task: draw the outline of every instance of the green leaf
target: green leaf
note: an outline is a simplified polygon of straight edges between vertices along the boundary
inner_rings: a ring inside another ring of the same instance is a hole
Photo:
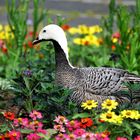
[[[105,123],[103,124],[98,126],[97,131],[98,132],[103,132],[108,129],[109,125]]]
[[[53,135],[57,133],[57,131],[53,129],[47,129],[47,135],[41,134],[43,133],[39,133],[37,134],[46,140],[50,140],[52,136]]]
[[[30,129],[20,129],[20,132],[24,134],[29,134],[35,131],[32,130]]]
[[[133,122],[131,122],[132,125],[138,129],[140,129],[140,124]]]
[[[51,136],[47,134],[48,135],[45,135],[41,133],[37,133],[38,137],[39,135],[40,137],[46,139],[44,140],[48,140],[52,137]]]
[[[92,116],[88,113],[79,113],[75,114],[72,118],[73,119],[84,118]]]
[[[47,129],[48,134],[51,135],[56,134],[58,132],[56,130],[52,129]]]
[[[130,136],[132,136],[133,131],[130,124],[128,123],[124,123],[125,127],[124,129],[126,133]]]

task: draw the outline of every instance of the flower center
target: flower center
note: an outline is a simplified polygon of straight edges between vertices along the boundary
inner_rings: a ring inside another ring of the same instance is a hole
[[[129,116],[131,115],[131,112],[126,112],[126,115]]]
[[[106,116],[107,119],[111,119],[112,118],[112,114],[108,113]]]
[[[70,125],[74,126],[72,125],[74,125],[74,121],[70,121]]]
[[[90,140],[90,135],[86,135],[85,139],[88,140]]]
[[[87,103],[88,106],[91,106],[92,104],[91,100],[90,102],[89,100]]]
[[[19,123],[22,123],[22,118],[18,118]]]
[[[62,121],[64,121],[64,117],[60,117],[60,121],[64,122]]]
[[[107,106],[111,106],[112,104],[110,100],[108,103],[107,101]]]
[[[61,138],[64,138],[64,135],[62,133],[58,135],[60,139]]]
[[[74,140],[74,135],[72,134],[69,135],[70,140]]]
[[[17,133],[13,133],[12,136],[16,137],[17,135]]]

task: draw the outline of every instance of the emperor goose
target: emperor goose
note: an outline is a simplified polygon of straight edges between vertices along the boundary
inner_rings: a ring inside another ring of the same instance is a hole
[[[81,102],[92,99],[96,101],[98,101],[99,104],[104,100],[108,98],[110,99],[114,99],[120,102],[126,101],[130,101],[125,96],[119,95],[115,96],[117,95],[115,93],[122,90],[126,88],[123,83],[128,82],[140,82],[140,77],[137,76],[126,71],[121,69],[114,68],[98,67],[100,68],[95,67],[81,68],[77,68],[72,66],[69,61],[68,54],[67,40],[64,32],[62,28],[57,25],[53,24],[44,27],[40,32],[38,37],[33,42],[34,45],[40,42],[45,41],[52,41],[55,50],[56,70],[56,75],[55,80],[57,84],[62,86],[73,90],[73,92],[71,95],[71,99],[78,104],[81,104]]]

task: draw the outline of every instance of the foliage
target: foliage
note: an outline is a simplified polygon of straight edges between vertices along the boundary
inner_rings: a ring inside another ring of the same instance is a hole
[[[33,29],[34,33],[33,31],[33,36],[32,40],[34,40],[36,36],[37,30],[39,26],[40,23],[42,22],[46,15],[47,14],[44,5],[45,7],[44,2],[45,4],[45,0],[40,1],[38,0],[33,0],[33,6],[34,4],[33,8],[34,6],[33,13]],[[39,8],[40,6],[40,4],[42,8],[41,9]]]
[[[115,4],[115,0],[111,0],[110,5],[109,14],[108,18],[104,19],[102,24],[104,32],[103,31],[103,36],[105,43],[106,46],[112,46],[113,52],[116,56],[116,54],[119,55],[119,58],[115,65],[117,65],[122,68],[125,69],[126,69],[132,72],[139,73],[139,53],[140,49],[139,36],[139,31],[137,30],[139,26],[139,11],[140,5],[138,0],[136,0],[136,8],[132,10],[127,7],[128,6],[121,5],[117,5]],[[115,27],[115,28],[120,35],[119,36],[113,35],[114,29],[114,25]],[[115,37],[116,41],[114,39]]]
[[[40,1],[36,0],[33,0],[33,13],[32,11],[33,17],[33,28],[29,27],[27,23],[30,20],[32,23],[32,19],[28,19],[29,6],[30,2],[29,0],[19,0],[18,3],[14,0],[11,1],[7,0],[6,3],[7,7],[7,11],[9,26],[4,26],[2,32],[0,28],[0,42],[2,50],[0,53],[3,57],[1,59],[1,64],[0,75],[5,78],[5,77],[8,78],[14,77],[16,75],[16,71],[20,70],[20,63],[21,65],[23,58],[24,60],[27,52],[28,51],[26,50],[31,51],[33,50],[28,48],[32,48],[32,41],[35,37],[37,33],[37,29],[42,21],[45,19],[46,15],[46,10],[40,10],[39,6],[42,5],[46,1],[42,0]],[[29,41],[27,37],[28,33],[28,32],[32,33],[32,39],[31,37]],[[4,40],[4,44],[3,42]]]

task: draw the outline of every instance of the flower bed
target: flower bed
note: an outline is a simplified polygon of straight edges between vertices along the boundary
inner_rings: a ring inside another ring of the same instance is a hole
[[[131,139],[133,134],[136,134],[133,136],[134,140],[138,140],[140,137],[140,135],[136,135],[139,133],[139,129],[140,125],[138,123],[140,118],[140,114],[138,110],[131,109],[123,110],[119,110],[118,112],[118,104],[117,102],[113,100],[107,99],[101,105],[101,106],[100,110],[98,110],[94,109],[98,107],[97,103],[93,100],[89,100],[85,102],[83,102],[81,106],[84,110],[88,110],[86,111],[82,111],[82,113],[78,113],[73,115],[73,116],[66,117],[61,115],[55,116],[55,118],[52,123],[53,123],[53,127],[51,128],[46,128],[48,127],[46,122],[45,121],[45,117],[38,111],[34,110],[28,115],[29,116],[16,118],[14,114],[11,112],[7,112],[3,113],[4,121],[5,122],[2,126],[8,129],[6,133],[0,135],[0,139],[7,139],[7,138],[15,140],[24,139],[24,138],[30,140],[36,139],[37,140],[41,139],[72,140],[106,140],[115,139],[119,140],[123,139],[126,140]]]

